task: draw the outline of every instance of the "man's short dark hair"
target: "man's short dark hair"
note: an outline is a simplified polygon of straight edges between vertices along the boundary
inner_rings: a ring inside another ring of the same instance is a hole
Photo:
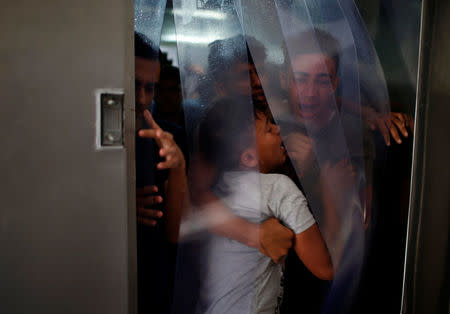
[[[170,80],[176,82],[177,84],[181,84],[180,77],[180,73],[179,68],[175,67],[171,65],[166,65],[161,68],[160,79],[160,81],[166,80]]]
[[[159,60],[159,52],[155,44],[145,35],[141,33],[135,31],[134,35],[135,57],[139,57],[144,58],[150,60]]]
[[[229,73],[230,69],[237,64],[245,63],[254,64],[253,60],[266,60],[266,51],[264,45],[254,38],[249,36],[245,37],[242,35],[237,35],[235,36],[221,40],[217,40],[209,44],[208,67],[208,74],[216,82],[221,80],[225,74]],[[249,43],[252,48],[254,59],[250,51],[247,42]]]
[[[317,53],[322,54],[330,58],[335,62],[336,72],[338,71],[339,65],[339,56],[341,52],[341,48],[339,42],[329,33],[323,30],[316,28],[314,28],[309,30],[298,33],[288,38],[291,44],[289,46],[289,54],[291,58],[304,54],[313,54]],[[287,52],[285,48],[285,56],[287,56]],[[285,60],[289,60],[286,57]]]

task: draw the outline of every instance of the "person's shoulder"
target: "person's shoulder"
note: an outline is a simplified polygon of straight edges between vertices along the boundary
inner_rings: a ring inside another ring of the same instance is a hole
[[[272,181],[270,193],[263,194],[267,200],[268,206],[274,217],[278,218],[281,221],[296,234],[300,233],[314,223],[314,219],[309,211],[307,200],[300,190],[288,176],[280,174],[272,174],[263,176]]]
[[[269,174],[261,174],[261,184],[264,186],[270,186],[270,190],[281,194],[288,193],[297,192],[297,190],[300,194],[301,192],[294,182],[293,183],[292,179],[287,176],[283,174],[276,173],[273,173]]]
[[[289,177],[283,174],[277,173],[260,173],[260,176],[262,183],[267,184],[265,183],[271,184],[275,183],[279,181],[283,182],[287,180],[288,181],[292,181]]]

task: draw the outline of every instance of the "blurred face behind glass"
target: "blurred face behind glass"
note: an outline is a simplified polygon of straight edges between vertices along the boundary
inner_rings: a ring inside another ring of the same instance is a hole
[[[232,93],[244,96],[249,95],[251,91],[251,96],[260,100],[264,100],[265,99],[261,81],[262,77],[261,79],[257,74],[255,65],[251,63],[238,63],[233,67],[227,75],[226,75],[221,88],[219,88],[221,96],[228,96]]]
[[[293,112],[300,121],[311,126],[320,127],[324,125],[328,120],[332,112],[335,101],[335,92],[339,81],[336,72],[336,65],[333,59],[320,53],[312,53],[308,54],[302,54],[298,55],[292,59],[292,76],[289,83],[289,101],[292,107]]]
[[[144,110],[151,108],[152,102],[154,95],[155,86],[159,80],[160,70],[159,60],[150,60],[145,58],[139,57],[135,57],[135,99],[136,119],[142,118]]]

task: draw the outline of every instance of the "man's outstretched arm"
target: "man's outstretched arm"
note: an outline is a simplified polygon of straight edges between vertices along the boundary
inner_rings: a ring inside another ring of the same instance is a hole
[[[146,121],[150,128],[139,131],[139,136],[146,138],[153,138],[156,142],[159,148],[159,155],[165,159],[157,165],[157,169],[161,170],[168,169],[169,173],[168,179],[165,186],[166,190],[166,197],[164,205],[166,212],[167,235],[170,242],[175,243],[178,239],[179,226],[187,188],[186,177],[186,169],[184,156],[181,150],[174,140],[172,134],[163,130],[153,119],[149,111],[145,109],[144,116]]]

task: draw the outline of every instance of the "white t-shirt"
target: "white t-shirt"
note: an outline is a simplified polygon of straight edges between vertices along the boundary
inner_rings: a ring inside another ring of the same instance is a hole
[[[260,253],[258,249],[249,247],[237,241],[211,234],[208,240],[205,252],[206,266],[197,313],[234,313],[238,314],[255,313],[274,313],[278,302],[278,297],[282,294],[281,281],[282,272],[281,265],[273,263],[271,259]],[[238,171],[225,173],[215,190],[216,194],[227,204],[236,215],[255,223],[260,223],[271,217],[277,218],[297,235],[315,224],[315,220],[309,211],[305,197],[293,182],[287,176],[279,174],[263,174],[255,172]]]

